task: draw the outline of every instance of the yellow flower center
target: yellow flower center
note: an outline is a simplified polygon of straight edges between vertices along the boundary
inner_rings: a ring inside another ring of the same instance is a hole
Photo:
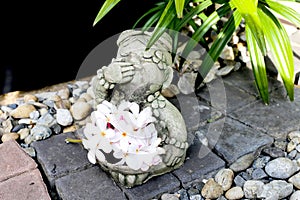
[[[102,134],[100,135],[104,137],[106,134],[103,130],[100,134]]]
[[[126,131],[125,133],[124,131],[122,134],[123,137],[126,137],[127,135]]]

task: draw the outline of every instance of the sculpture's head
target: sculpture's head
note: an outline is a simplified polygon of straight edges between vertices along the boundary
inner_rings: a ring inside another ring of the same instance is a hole
[[[130,82],[126,84],[127,89],[130,88],[134,88],[138,91],[144,92],[144,95],[152,94],[161,89],[168,87],[171,83],[173,78],[172,61],[171,53],[172,49],[172,40],[170,36],[166,34],[159,38],[159,39],[150,49],[146,51],[146,46],[151,36],[151,32],[145,32],[133,30],[129,30],[123,32],[119,37],[117,43],[119,47],[116,59],[121,60],[125,62],[132,63],[135,68],[135,73],[134,77]]]

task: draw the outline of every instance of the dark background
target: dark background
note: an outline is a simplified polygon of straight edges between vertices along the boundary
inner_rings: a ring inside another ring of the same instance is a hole
[[[75,1],[65,0],[49,0],[41,1],[33,0],[31,1],[0,1],[0,54],[0,94],[18,90],[26,91],[40,88],[58,83],[72,80],[76,78],[77,71],[87,55],[93,48],[106,39],[124,30],[131,28],[137,19],[153,6],[156,1],[140,0],[123,0],[94,27],[92,25],[95,18],[104,0]]]

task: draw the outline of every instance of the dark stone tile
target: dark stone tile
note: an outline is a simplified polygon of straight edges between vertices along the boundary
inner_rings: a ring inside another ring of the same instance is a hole
[[[232,117],[256,129],[267,133],[267,134],[276,138],[285,138],[287,134],[291,131],[300,129],[300,125],[299,121],[300,117],[300,89],[295,87],[295,101],[291,102],[285,97],[281,95],[277,94],[272,94],[272,99],[269,105],[267,106],[260,102],[255,102],[242,108],[237,110],[231,114]],[[282,87],[281,90],[285,90]]]
[[[200,181],[207,175],[214,172],[219,169],[225,166],[225,162],[211,151],[209,148],[203,145],[198,141],[200,140],[195,139],[195,141],[193,145],[189,147],[188,151],[187,152],[187,158],[183,166],[176,170],[171,173],[173,173],[179,178],[183,186],[186,187],[190,185],[191,183]]]
[[[255,81],[254,75],[252,70],[246,67],[242,67],[240,70],[233,72],[227,76],[223,77],[223,81],[228,84],[237,87],[241,89],[247,93],[251,94],[257,97],[259,97],[259,93],[256,86]],[[270,77],[269,75],[268,79],[269,87],[269,92],[271,92],[282,86],[282,83],[277,80],[276,81],[276,77]],[[275,68],[271,66],[272,64],[268,58],[267,66],[268,64],[271,68]]]
[[[230,165],[239,158],[244,155],[250,153],[255,152],[262,147],[269,144],[273,143],[273,138],[259,131],[253,129],[235,120],[228,118],[219,120],[210,124],[211,127],[208,127],[209,131],[205,132],[211,146],[215,148],[219,155],[221,155]]]
[[[53,180],[59,177],[66,175],[71,172],[76,172],[74,171],[85,169],[91,165],[87,158],[87,152],[81,144],[66,144],[64,140],[68,137],[74,138],[74,135],[71,133],[65,133],[53,136],[48,139],[41,141],[33,142],[32,146],[36,149],[38,162],[40,163],[51,185],[53,185]]]
[[[66,176],[60,178],[55,181],[56,189],[60,197],[64,200],[84,199],[85,200],[93,200],[97,199],[102,200],[112,200],[110,199],[118,200],[122,200],[127,199],[123,193],[113,181],[112,179],[107,176],[105,172],[104,172],[97,166],[85,170],[70,174]]]
[[[163,194],[163,193],[174,192],[180,189],[180,183],[178,179],[173,175],[171,173],[167,173],[167,174],[161,176],[155,177],[151,179],[147,182],[142,185],[134,187],[130,189],[128,189],[124,188],[123,190],[129,199],[132,200],[151,199],[159,196]]]
[[[215,108],[221,111],[225,114],[231,113],[233,111],[239,108],[257,100],[257,98],[253,95],[247,93],[243,90],[239,88],[222,81],[222,79],[216,79],[210,83],[197,94],[200,98],[205,100],[206,101]]]

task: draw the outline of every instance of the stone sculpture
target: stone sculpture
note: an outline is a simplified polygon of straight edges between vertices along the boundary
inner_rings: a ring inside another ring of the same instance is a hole
[[[188,148],[186,127],[182,116],[175,106],[168,101],[165,97],[161,95],[160,91],[169,86],[172,80],[173,76],[171,52],[172,48],[172,41],[169,35],[165,33],[149,50],[145,50],[147,43],[151,36],[151,32],[146,32],[131,30],[123,32],[119,37],[117,43],[119,47],[117,55],[108,66],[105,66],[98,70],[93,82],[93,91],[95,95],[95,100],[97,105],[107,101],[114,105],[118,105],[123,101],[134,102],[138,104],[141,110],[150,107],[155,119],[154,123],[158,136],[161,140],[159,147],[164,148],[164,154],[161,155],[162,162],[156,165],[151,166],[146,171],[142,170],[134,170],[125,165],[116,165],[106,161],[98,161],[102,168],[110,173],[114,179],[126,187],[131,187],[142,184],[151,178],[171,171],[181,166],[184,162],[187,148]]]

